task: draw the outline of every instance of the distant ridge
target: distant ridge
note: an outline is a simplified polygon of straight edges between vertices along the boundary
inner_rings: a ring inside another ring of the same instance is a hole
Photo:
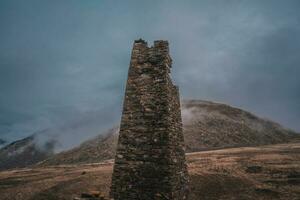
[[[199,100],[188,100],[182,102],[182,109],[183,125],[186,148],[186,152],[195,152],[203,150],[247,146],[256,146],[269,144],[284,143],[292,141],[300,135],[290,130],[286,129],[274,122],[260,118],[248,112],[241,109],[232,107],[225,104]],[[79,147],[57,154],[39,164],[46,165],[69,164],[100,162],[107,159],[112,159],[114,155],[118,137],[118,130],[115,128],[110,130],[103,135],[98,136],[81,144]]]
[[[183,125],[186,148],[186,152],[195,152],[204,150],[226,148],[231,147],[254,146],[269,144],[284,143],[292,141],[300,137],[300,135],[290,130],[286,129],[274,122],[260,118],[248,112],[241,109],[232,107],[225,104],[199,100],[187,100],[182,102],[182,107]],[[100,162],[114,157],[118,136],[118,128],[115,127],[90,140],[84,142],[80,145],[72,149],[56,154],[54,154],[54,146],[58,141],[49,140],[42,149],[35,142],[34,133],[32,136],[16,141],[5,146],[0,149],[0,170],[25,167],[39,163],[43,165],[89,163]],[[41,132],[37,134],[42,134],[45,132]]]
[[[17,168],[26,167],[37,163],[38,162],[47,158],[51,155],[53,154],[53,149],[54,141],[48,141],[44,149],[41,149],[36,146],[34,139],[34,135],[33,135],[20,140],[18,140],[7,145],[0,149],[0,170],[4,169]]]
[[[188,152],[191,152],[215,148],[237,147],[244,146],[255,146],[288,142],[295,138],[299,138],[300,135],[293,131],[285,128],[275,122],[261,118],[247,111],[224,104],[200,100],[190,100],[182,102],[182,110],[186,147]]]

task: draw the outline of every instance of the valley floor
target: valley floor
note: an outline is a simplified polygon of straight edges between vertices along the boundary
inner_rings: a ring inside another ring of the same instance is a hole
[[[295,143],[283,144],[257,147],[247,147],[208,151],[187,154],[188,166],[190,177],[190,200],[248,200],[252,199],[259,200],[267,199],[300,200],[300,142]],[[84,165],[66,165],[46,167],[36,167],[16,170],[0,171],[0,200],[69,200],[80,195],[84,192],[101,190],[104,195],[108,195],[113,163],[112,160],[106,162]]]

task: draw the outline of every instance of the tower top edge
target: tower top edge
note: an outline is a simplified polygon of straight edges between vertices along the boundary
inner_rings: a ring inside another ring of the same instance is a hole
[[[138,43],[147,44],[147,42],[141,38],[136,40],[135,39],[134,43]]]
[[[154,40],[154,44],[153,47],[163,47],[163,46],[167,47],[169,46],[169,42],[166,40]],[[146,41],[141,38],[140,39],[134,40],[134,44],[140,44],[144,45],[148,47],[148,45],[147,41]]]

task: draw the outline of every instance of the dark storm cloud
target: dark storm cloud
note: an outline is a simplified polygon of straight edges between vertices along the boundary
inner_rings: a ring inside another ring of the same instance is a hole
[[[66,143],[62,148],[72,146],[72,134],[75,144],[84,139],[99,133],[104,129],[119,123],[123,95],[130,56],[132,41],[140,37],[150,41],[157,39],[169,39],[174,64],[172,76],[180,87],[182,98],[198,98],[219,101],[242,107],[261,115],[275,120],[288,127],[300,130],[298,122],[300,118],[300,80],[298,76],[300,69],[300,26],[299,1],[183,1],[95,1],[7,1],[0,2],[0,137],[10,140],[20,138],[38,131],[51,129],[49,134],[60,135],[63,131],[60,127],[71,126],[62,138]],[[82,128],[78,128],[74,124],[78,124]]]

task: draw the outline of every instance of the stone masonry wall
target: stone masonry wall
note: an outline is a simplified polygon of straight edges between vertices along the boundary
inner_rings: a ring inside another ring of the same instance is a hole
[[[188,177],[185,159],[184,145],[178,88],[173,84],[169,75],[172,61],[169,55],[169,47],[167,41],[155,41],[153,47],[148,47],[147,43],[141,39],[135,41],[133,46],[130,65],[129,69],[122,115],[119,138],[112,179],[111,191],[110,196],[115,200],[180,200],[187,199],[187,187]]]

